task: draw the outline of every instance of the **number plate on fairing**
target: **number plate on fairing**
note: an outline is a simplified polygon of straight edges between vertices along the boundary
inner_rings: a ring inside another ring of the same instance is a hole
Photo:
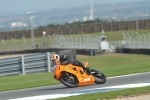
[[[86,78],[85,77],[84,82],[91,81],[91,78]]]

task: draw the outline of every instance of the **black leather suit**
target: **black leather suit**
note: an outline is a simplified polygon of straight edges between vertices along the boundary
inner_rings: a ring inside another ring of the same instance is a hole
[[[60,63],[64,65],[69,64],[74,64],[72,65],[83,67],[81,68],[85,69],[84,65],[79,61],[78,60],[76,61],[72,61],[70,56],[65,55],[61,55],[60,58]]]

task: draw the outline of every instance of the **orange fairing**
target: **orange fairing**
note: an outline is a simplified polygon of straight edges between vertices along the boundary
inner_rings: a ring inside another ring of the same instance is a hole
[[[73,71],[74,66],[70,64],[66,65],[59,65],[61,64],[57,65],[57,66],[54,71],[54,75],[57,80],[59,80],[59,76],[60,77],[62,72],[68,72],[74,74],[76,74],[74,70]]]
[[[78,81],[78,86],[86,85],[91,84],[93,84],[95,81],[94,77],[92,75],[88,75],[84,72],[82,68],[77,66],[73,66],[72,64],[67,64],[69,65],[59,65],[55,68],[54,72],[54,76],[58,81],[60,76],[61,76],[62,72],[67,72],[72,74],[75,75]],[[88,63],[84,63],[87,65],[88,65]]]

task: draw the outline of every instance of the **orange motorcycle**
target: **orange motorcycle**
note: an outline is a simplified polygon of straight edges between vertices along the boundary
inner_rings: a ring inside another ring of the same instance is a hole
[[[55,68],[54,71],[54,78],[59,81],[63,84],[67,86],[67,87],[71,87],[71,88],[79,86],[94,84],[94,83],[99,84],[104,84],[106,81],[106,76],[101,72],[94,69],[91,69],[90,72],[85,71],[87,70],[84,71],[83,68],[79,67],[80,66],[75,66],[71,64],[65,65],[58,64]],[[85,61],[84,66],[88,66],[88,62],[86,62]]]

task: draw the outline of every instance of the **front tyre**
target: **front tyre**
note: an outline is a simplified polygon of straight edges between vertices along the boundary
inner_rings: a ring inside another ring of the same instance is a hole
[[[106,81],[106,76],[101,72],[94,69],[90,69],[96,73],[92,74],[94,77],[96,85],[97,84],[104,84]]]
[[[78,86],[78,81],[75,75],[65,72],[63,73],[62,74],[59,79],[61,83],[68,87],[73,88]]]

